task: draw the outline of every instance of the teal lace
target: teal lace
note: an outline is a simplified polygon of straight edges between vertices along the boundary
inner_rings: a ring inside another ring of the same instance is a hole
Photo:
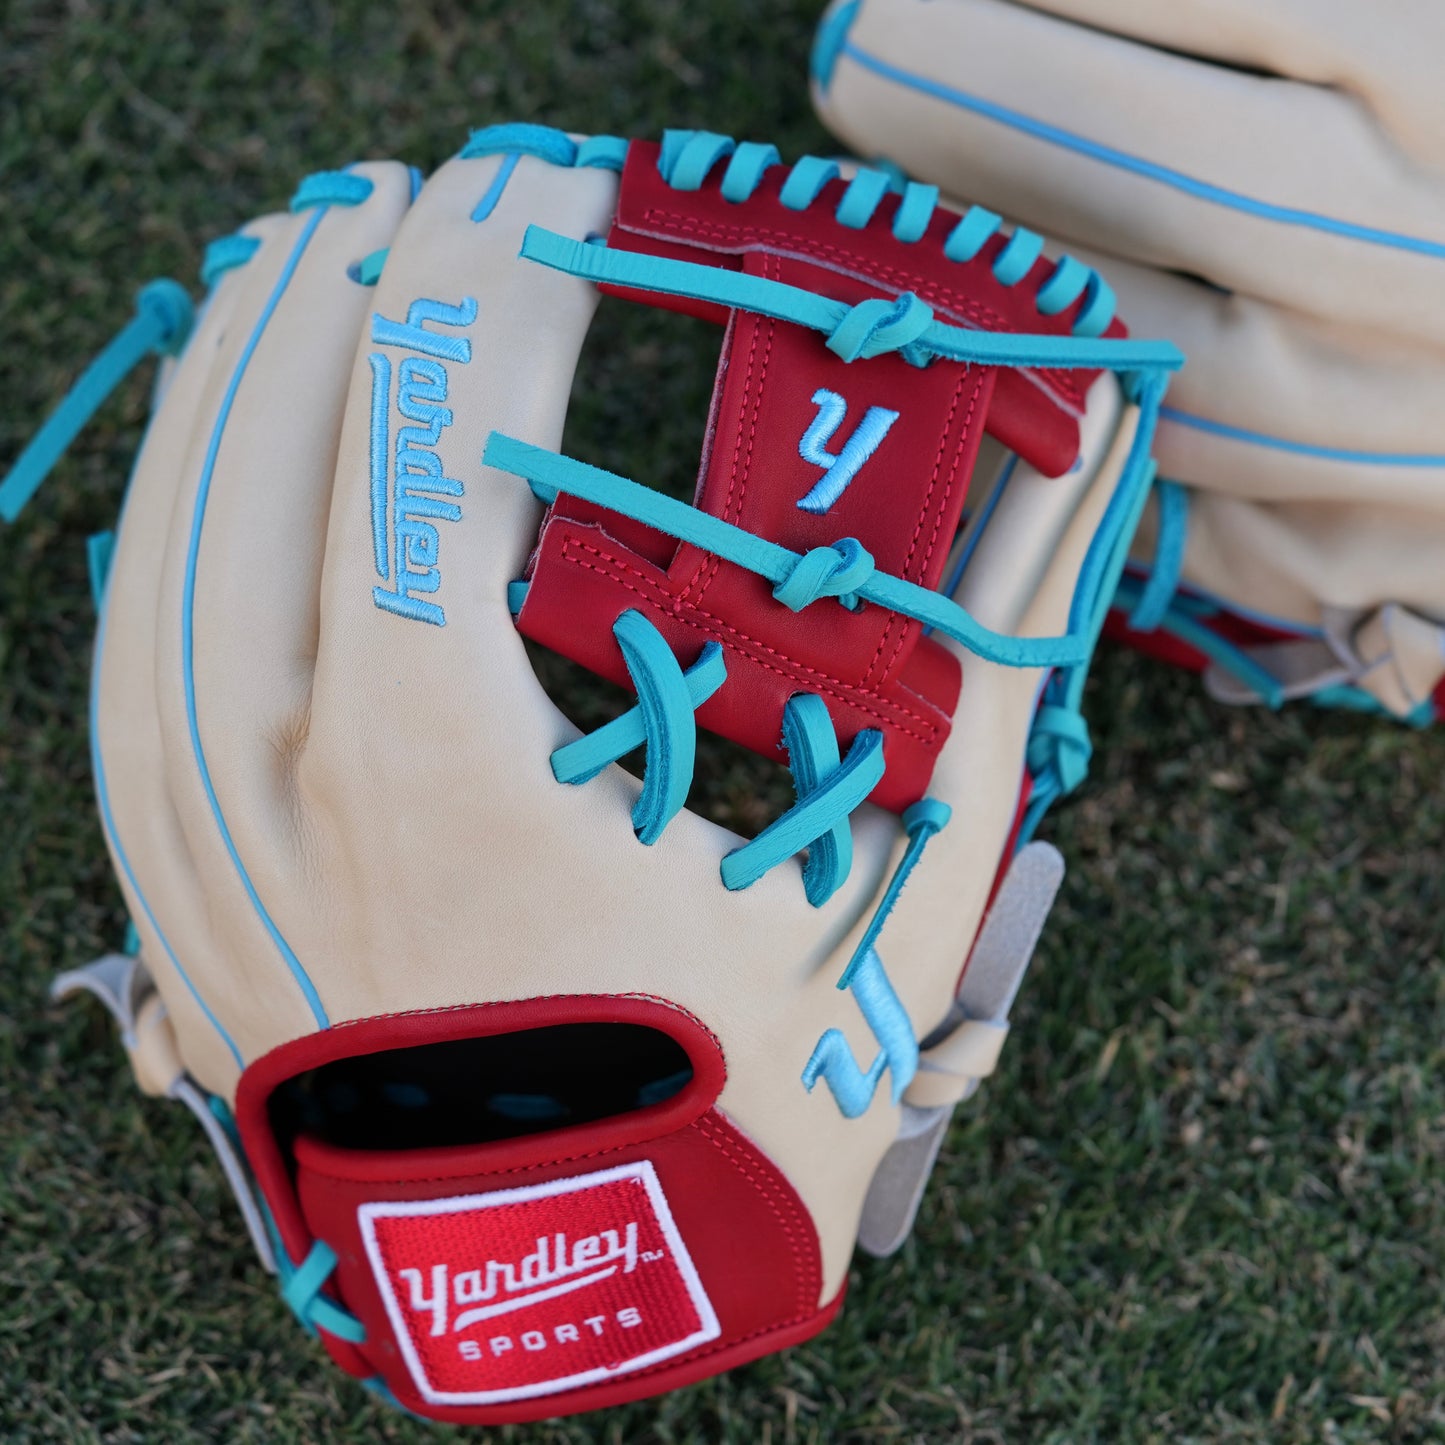
[[[1142,412],[1133,447],[1082,570],[1066,634],[1025,639],[988,630],[950,598],[882,571],[855,537],[801,554],[611,472],[495,432],[484,447],[483,462],[525,479],[538,499],[550,505],[562,492],[610,509],[765,577],[778,601],[796,612],[832,600],[850,609],[871,601],[922,622],[990,662],[1050,671],[1028,750],[1034,785],[1024,836],[1053,799],[1077,784],[1086,769],[1091,745],[1078,709],[1084,674],[1153,476],[1149,451],[1168,372],[1183,360],[1167,343],[1103,337],[1113,318],[1114,295],[1092,269],[1064,256],[1038,287],[1034,303],[1042,315],[1056,315],[1085,298],[1068,336],[986,332],[950,323],[912,292],[850,305],[796,286],[683,260],[611,250],[600,237],[582,242],[533,226],[524,234],[521,257],[583,279],[699,300],[815,329],[846,362],[892,353],[921,368],[939,357],[970,364],[1115,371]],[[796,801],[767,830],[725,855],[719,871],[726,888],[744,889],[789,858],[806,853],[801,879],[808,902],[820,907],[845,883],[852,865],[851,814],[877,786],[886,766],[881,732],[865,728],[843,756],[824,700],[801,691],[784,706],[783,740],[794,782]],[[640,701],[624,716],[553,754],[554,773],[562,782],[583,783],[633,746],[647,748],[643,790],[632,817],[640,841],[655,843],[690,791],[696,750],[685,742],[699,707],[726,676],[722,656],[710,643],[685,672],[656,627],[630,610],[613,627]],[[725,161],[719,192],[727,202],[744,203],[781,160],[775,147],[700,131],[669,131],[657,161],[662,178],[678,191],[696,190]],[[843,228],[867,227],[890,190],[898,195],[891,231],[905,244],[923,241],[935,216],[939,191],[866,166],[850,177],[833,213]],[[557,165],[598,164],[620,169],[625,152],[611,139],[579,144],[546,128],[508,126],[475,133],[463,155],[531,154]],[[838,985],[853,982],[930,838],[949,823],[950,809],[926,797],[904,812],[905,851]],[[841,171],[835,162],[807,156],[792,167],[779,190],[779,203],[796,211],[812,206]],[[941,244],[950,261],[971,261],[999,231],[1000,217],[976,206],[956,223]],[[1001,284],[1013,287],[1029,275],[1042,250],[1042,239],[1020,227],[997,252],[991,268]],[[513,582],[507,598],[514,616],[523,608],[528,583]]]

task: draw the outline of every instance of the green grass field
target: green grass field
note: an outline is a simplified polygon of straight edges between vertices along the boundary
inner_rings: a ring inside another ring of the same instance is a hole
[[[1441,825],[1445,817],[1445,738],[1315,712],[1225,712],[1184,679],[1118,651],[1105,652],[1088,699],[1098,746],[1094,776],[1045,826],[1071,867],[999,1076],[954,1128],[913,1241],[890,1262],[858,1261],[842,1321],[809,1345],[665,1399],[579,1420],[484,1432],[495,1441],[533,1442],[1353,1442],[1445,1439],[1445,1226]],[[4,0],[0,14],[0,470],[76,373],[127,318],[135,286],[157,273],[193,281],[203,243],[285,200],[303,173],[372,154],[436,165],[478,124],[512,118],[628,134],[687,124],[775,140],[787,155],[829,147],[803,90],[815,0],[539,0],[511,6],[416,0],[395,12],[362,5]],[[115,945],[124,922],[91,804],[85,712],[92,624],[83,539],[111,522],[144,416],[146,381],[134,378],[88,431],[19,525],[0,534],[0,1431],[4,1441],[431,1441],[434,1429],[388,1412],[322,1362],[247,1252],[235,1209],[189,1115],[138,1096],[99,1009],[47,1005],[48,978]],[[642,327],[595,356],[582,426],[620,471],[645,472],[694,452],[708,379],[653,381],[673,369]],[[716,785],[716,806],[747,811],[751,780],[734,765]]]

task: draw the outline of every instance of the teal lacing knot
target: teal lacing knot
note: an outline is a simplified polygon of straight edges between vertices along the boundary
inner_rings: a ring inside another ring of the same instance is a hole
[[[939,800],[925,797],[906,809],[902,815],[902,823],[909,841],[904,854],[867,928],[837,984],[838,989],[848,988],[869,952],[873,948],[911,873],[921,858],[927,842],[947,825],[952,815],[951,807]]]
[[[855,538],[847,537],[830,546],[815,548],[799,557],[785,578],[774,587],[772,596],[795,613],[825,597],[835,597],[851,610],[856,610],[860,600],[855,593],[875,574],[874,558]]]
[[[882,298],[871,298],[853,306],[827,337],[826,346],[846,362],[874,357],[897,350],[907,362],[918,366],[926,365],[932,354],[913,346],[934,322],[933,309],[911,292],[903,292],[892,302]]]
[[[647,747],[642,793],[633,809],[632,821],[639,840],[651,846],[684,805],[694,774],[696,737],[695,710],[716,692],[727,676],[720,644],[708,641],[698,659],[685,673],[659,630],[639,612],[629,609],[619,616],[613,628],[639,699],[638,705],[603,727],[553,752],[551,761],[555,778],[566,784],[582,784],[640,745]]]
[[[206,248],[200,270],[201,284],[210,290],[223,273],[247,263],[259,248],[261,243],[258,238],[237,233],[213,240]]]
[[[1086,779],[1092,752],[1092,745],[1086,722],[1078,711],[1070,707],[1044,704],[1038,710],[1030,735],[1027,751],[1027,766],[1032,777],[1048,776],[1056,786],[1055,796],[1070,792]]]
[[[282,1278],[282,1297],[307,1331],[313,1335],[320,1329],[353,1344],[365,1343],[366,1329],[355,1316],[321,1292],[336,1267],[338,1257],[333,1249],[323,1241],[317,1240],[300,1267],[292,1265],[284,1249],[277,1251],[278,1264]]]
[[[304,178],[289,203],[289,208],[293,213],[314,207],[335,205],[354,206],[367,200],[374,189],[372,181],[364,177],[344,170],[316,172]]]
[[[615,136],[595,136],[579,143],[562,131],[548,126],[526,123],[508,123],[489,126],[473,132],[459,153],[461,159],[473,159],[497,154],[526,155],[536,157],[561,168],[599,168],[620,172],[625,162],[628,142]]]
[[[136,314],[83,373],[24,450],[0,486],[0,518],[12,523],[82,428],[127,375],[147,354],[173,355],[179,353],[191,331],[195,311],[185,289],[171,279],[158,279],[145,285],[136,297]]]
[[[884,773],[883,733],[867,728],[856,736],[845,757],[839,763],[836,735],[820,698],[815,705],[800,700],[813,695],[796,695],[785,708],[785,741],[789,747],[798,801],[761,833],[723,858],[720,871],[724,886],[733,892],[750,886],[771,869],[805,849],[823,849],[820,861],[805,868],[805,889],[813,906],[820,906],[844,880],[851,857],[851,842],[843,843],[848,818],[876,787]]]

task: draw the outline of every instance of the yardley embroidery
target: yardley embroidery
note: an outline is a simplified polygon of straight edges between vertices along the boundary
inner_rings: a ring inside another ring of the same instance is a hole
[[[566,1232],[536,1238],[536,1249],[515,1263],[490,1260],[481,1268],[461,1271],[451,1278],[446,1263],[431,1268],[430,1293],[425,1292],[422,1270],[404,1267],[398,1274],[408,1284],[410,1309],[432,1311],[431,1336],[460,1331],[473,1324],[582,1287],[617,1273],[633,1273],[641,1257],[638,1248],[638,1224],[633,1220],[623,1230],[609,1229],[578,1239],[569,1246]],[[451,1305],[478,1307],[461,1310],[448,1325]]]
[[[441,584],[439,521],[460,521],[463,510],[453,498],[463,497],[463,482],[446,476],[437,450],[443,430],[453,423],[453,411],[445,405],[450,387],[445,363],[468,364],[471,359],[471,340],[427,329],[427,325],[465,329],[477,319],[477,301],[467,296],[457,306],[421,297],[410,305],[404,324],[375,313],[370,334],[374,344],[408,352],[396,366],[395,410],[410,423],[397,429],[394,452],[390,442],[393,382],[393,361],[380,351],[369,354],[372,377],[370,457],[371,504],[375,570],[384,584],[372,587],[376,607],[413,620],[445,626],[445,609],[427,597],[438,592]]]

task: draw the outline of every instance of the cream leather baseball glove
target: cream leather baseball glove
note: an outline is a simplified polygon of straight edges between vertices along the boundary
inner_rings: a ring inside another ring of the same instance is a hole
[[[951,1108],[995,1065],[1011,1002],[1061,874],[1056,852],[1029,840],[1040,813],[1083,774],[1082,678],[1150,483],[1149,444],[1173,348],[1127,338],[1097,277],[984,212],[948,213],[933,191],[706,133],[670,132],[659,146],[514,124],[481,131],[430,179],[390,162],[309,177],[290,206],[211,246],[194,327],[181,288],[160,282],[0,487],[12,518],[107,387],[147,350],[169,354],[115,539],[91,546],[100,606],[92,721],[98,806],[136,934],[132,948],[60,978],[57,992],[90,989],[116,1013],[142,1088],[189,1104],[220,1154],[256,1243],[293,1309],[340,1367],[415,1413],[453,1422],[527,1421],[661,1392],[811,1336],[838,1311],[855,1242],[885,1252],[905,1237]],[[559,448],[578,354],[602,292],[609,306],[670,307],[718,323],[721,355],[693,502]],[[750,839],[688,809],[701,727],[787,765],[796,801]],[[582,735],[539,683],[524,638],[628,689],[615,717]]]
[[[912,173],[1042,229],[1110,279],[1133,325],[1179,342],[1188,360],[1162,416],[1157,444],[1161,481],[1119,598],[1121,631],[1147,648],[1203,671],[1210,691],[1225,700],[1278,702],[1294,696],[1426,722],[1445,712],[1445,94],[1439,81],[1445,10],[1428,0],[1366,5],[1344,0],[840,0],[823,19],[813,65],[813,95],[821,115],[860,155],[888,157]]]

